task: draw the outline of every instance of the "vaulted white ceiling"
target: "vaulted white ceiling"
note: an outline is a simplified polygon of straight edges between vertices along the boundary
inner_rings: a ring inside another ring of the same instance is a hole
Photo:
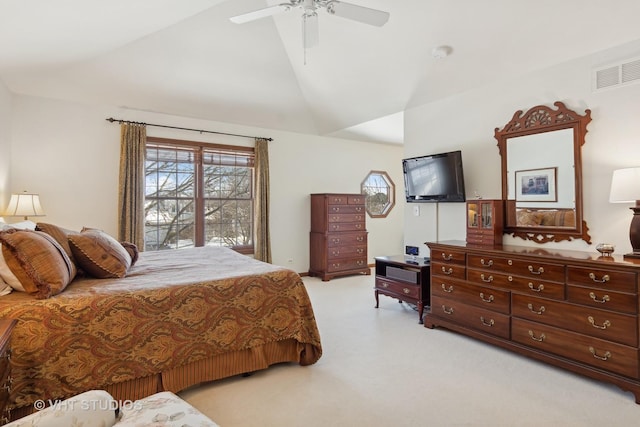
[[[387,11],[392,15],[386,25],[379,28],[319,12],[320,46],[303,51],[300,9],[240,25],[229,22],[229,17],[286,1],[279,0],[0,0],[0,78],[13,93],[119,106],[280,130],[388,142],[402,142],[402,111],[501,79],[546,67],[640,38],[640,0],[349,0],[355,4]],[[449,45],[453,53],[443,60],[431,56],[434,46]]]

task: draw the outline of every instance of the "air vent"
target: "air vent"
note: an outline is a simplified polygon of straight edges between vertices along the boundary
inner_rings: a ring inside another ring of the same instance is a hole
[[[593,81],[594,91],[627,85],[627,84],[640,83],[640,58],[634,58],[601,68],[593,70]]]

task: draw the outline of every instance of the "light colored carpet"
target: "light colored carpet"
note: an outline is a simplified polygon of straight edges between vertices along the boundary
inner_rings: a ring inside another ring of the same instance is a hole
[[[636,405],[633,395],[615,387],[554,368],[443,329],[428,329],[418,324],[418,313],[407,305],[385,296],[380,296],[380,309],[375,309],[372,275],[340,278],[325,282],[315,278],[304,277],[314,308],[322,339],[323,356],[315,365],[304,367],[294,364],[282,364],[246,377],[236,377],[195,387],[180,393],[183,398],[224,427],[367,426],[537,426],[625,426],[640,425],[640,405]]]

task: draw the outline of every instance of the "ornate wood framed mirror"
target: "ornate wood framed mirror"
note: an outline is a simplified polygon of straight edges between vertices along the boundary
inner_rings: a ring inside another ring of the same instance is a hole
[[[581,148],[584,143],[591,112],[588,108],[583,115],[568,109],[561,101],[553,103],[558,110],[542,105],[533,107],[523,114],[522,110],[518,110],[502,130],[495,128],[495,136],[501,157],[502,181],[502,197],[505,201],[505,222],[504,233],[539,243],[577,239],[591,243],[586,222],[583,217]]]

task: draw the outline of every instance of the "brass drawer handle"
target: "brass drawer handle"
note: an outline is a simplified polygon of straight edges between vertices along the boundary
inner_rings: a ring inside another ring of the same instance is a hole
[[[547,336],[543,333],[538,337],[535,336],[533,331],[529,329],[528,333],[531,339],[538,342],[543,342],[546,337]]]
[[[588,316],[588,320],[590,324],[594,327],[598,329],[602,329],[602,330],[606,329],[611,326],[611,322],[609,320],[605,320],[603,324],[601,325],[596,325],[595,322],[594,318],[592,316]]]
[[[451,261],[453,259],[453,255],[451,254],[448,255],[448,256],[443,253],[442,254],[442,258],[446,261]]]
[[[355,251],[359,254],[363,254],[364,253],[364,249],[360,248]]]
[[[589,295],[592,300],[599,303],[605,303],[609,301],[610,301],[610,299],[609,295],[604,295],[601,299],[597,299],[597,298],[594,292],[590,292]]]
[[[453,314],[454,310],[451,306],[451,308],[448,308],[444,305],[442,305],[442,308],[445,314],[449,315]]]
[[[406,294],[409,294],[411,291],[407,288],[403,288],[403,292]]]
[[[490,319],[489,322],[486,322],[484,317],[482,316],[480,317],[481,323],[485,326],[490,327],[494,326],[495,322],[494,319]]]
[[[363,236],[359,236],[355,239],[359,242],[360,242],[364,241],[364,237]]]
[[[534,310],[533,305],[534,304],[529,303],[527,306],[530,311],[538,315],[540,315],[544,313],[545,311],[545,307],[543,306],[542,305],[538,311]]]
[[[610,352],[608,351],[607,350],[603,356],[601,356],[597,355],[596,351],[593,347],[589,347],[589,351],[590,351],[594,358],[604,361],[607,361],[612,356]]]
[[[358,206],[358,208],[357,206],[355,210],[358,212],[361,212],[362,211],[362,207]]]
[[[538,275],[542,274],[544,272],[544,268],[543,267],[539,267],[538,269],[534,271],[534,267],[531,265],[529,265],[528,268],[529,272],[533,274]]]
[[[442,272],[447,275],[451,275],[453,273],[453,269],[451,267],[447,270],[444,265],[443,267],[442,265]]]
[[[595,274],[593,273],[589,273],[589,278],[592,279],[593,282],[600,283],[605,283],[609,281],[610,281],[610,276],[606,274],[601,278],[603,279],[597,279]]]
[[[361,266],[362,265],[364,264],[364,261],[362,260],[358,260],[356,263]]]
[[[480,274],[482,275],[480,276],[482,281],[487,283],[491,283],[493,280],[493,276],[487,276],[489,277],[485,279],[485,278],[484,274]]]
[[[529,282],[528,286],[530,289],[531,290],[535,292],[540,292],[544,290],[544,286],[543,284],[539,284],[535,289],[533,283]]]
[[[488,298],[485,298],[484,293],[480,293],[480,297],[482,301],[488,303],[492,303],[494,300],[494,296],[490,294]]]
[[[451,284],[447,289],[447,286],[443,283],[442,282],[441,286],[444,292],[450,293],[453,292],[453,287]]]
[[[332,243],[336,244],[340,243],[341,239],[340,241],[340,238],[333,238],[332,241]]]
[[[382,287],[387,288],[388,288],[389,284],[385,282],[382,282],[381,285]]]
[[[339,212],[340,208],[338,207],[334,207],[333,206],[332,211],[337,212]]]
[[[357,229],[361,229],[362,227],[362,225],[361,224],[357,224],[355,228]]]
[[[494,266],[493,265],[493,260],[489,260],[489,261],[485,263],[485,260],[483,259],[480,260],[481,265],[488,267]]]

